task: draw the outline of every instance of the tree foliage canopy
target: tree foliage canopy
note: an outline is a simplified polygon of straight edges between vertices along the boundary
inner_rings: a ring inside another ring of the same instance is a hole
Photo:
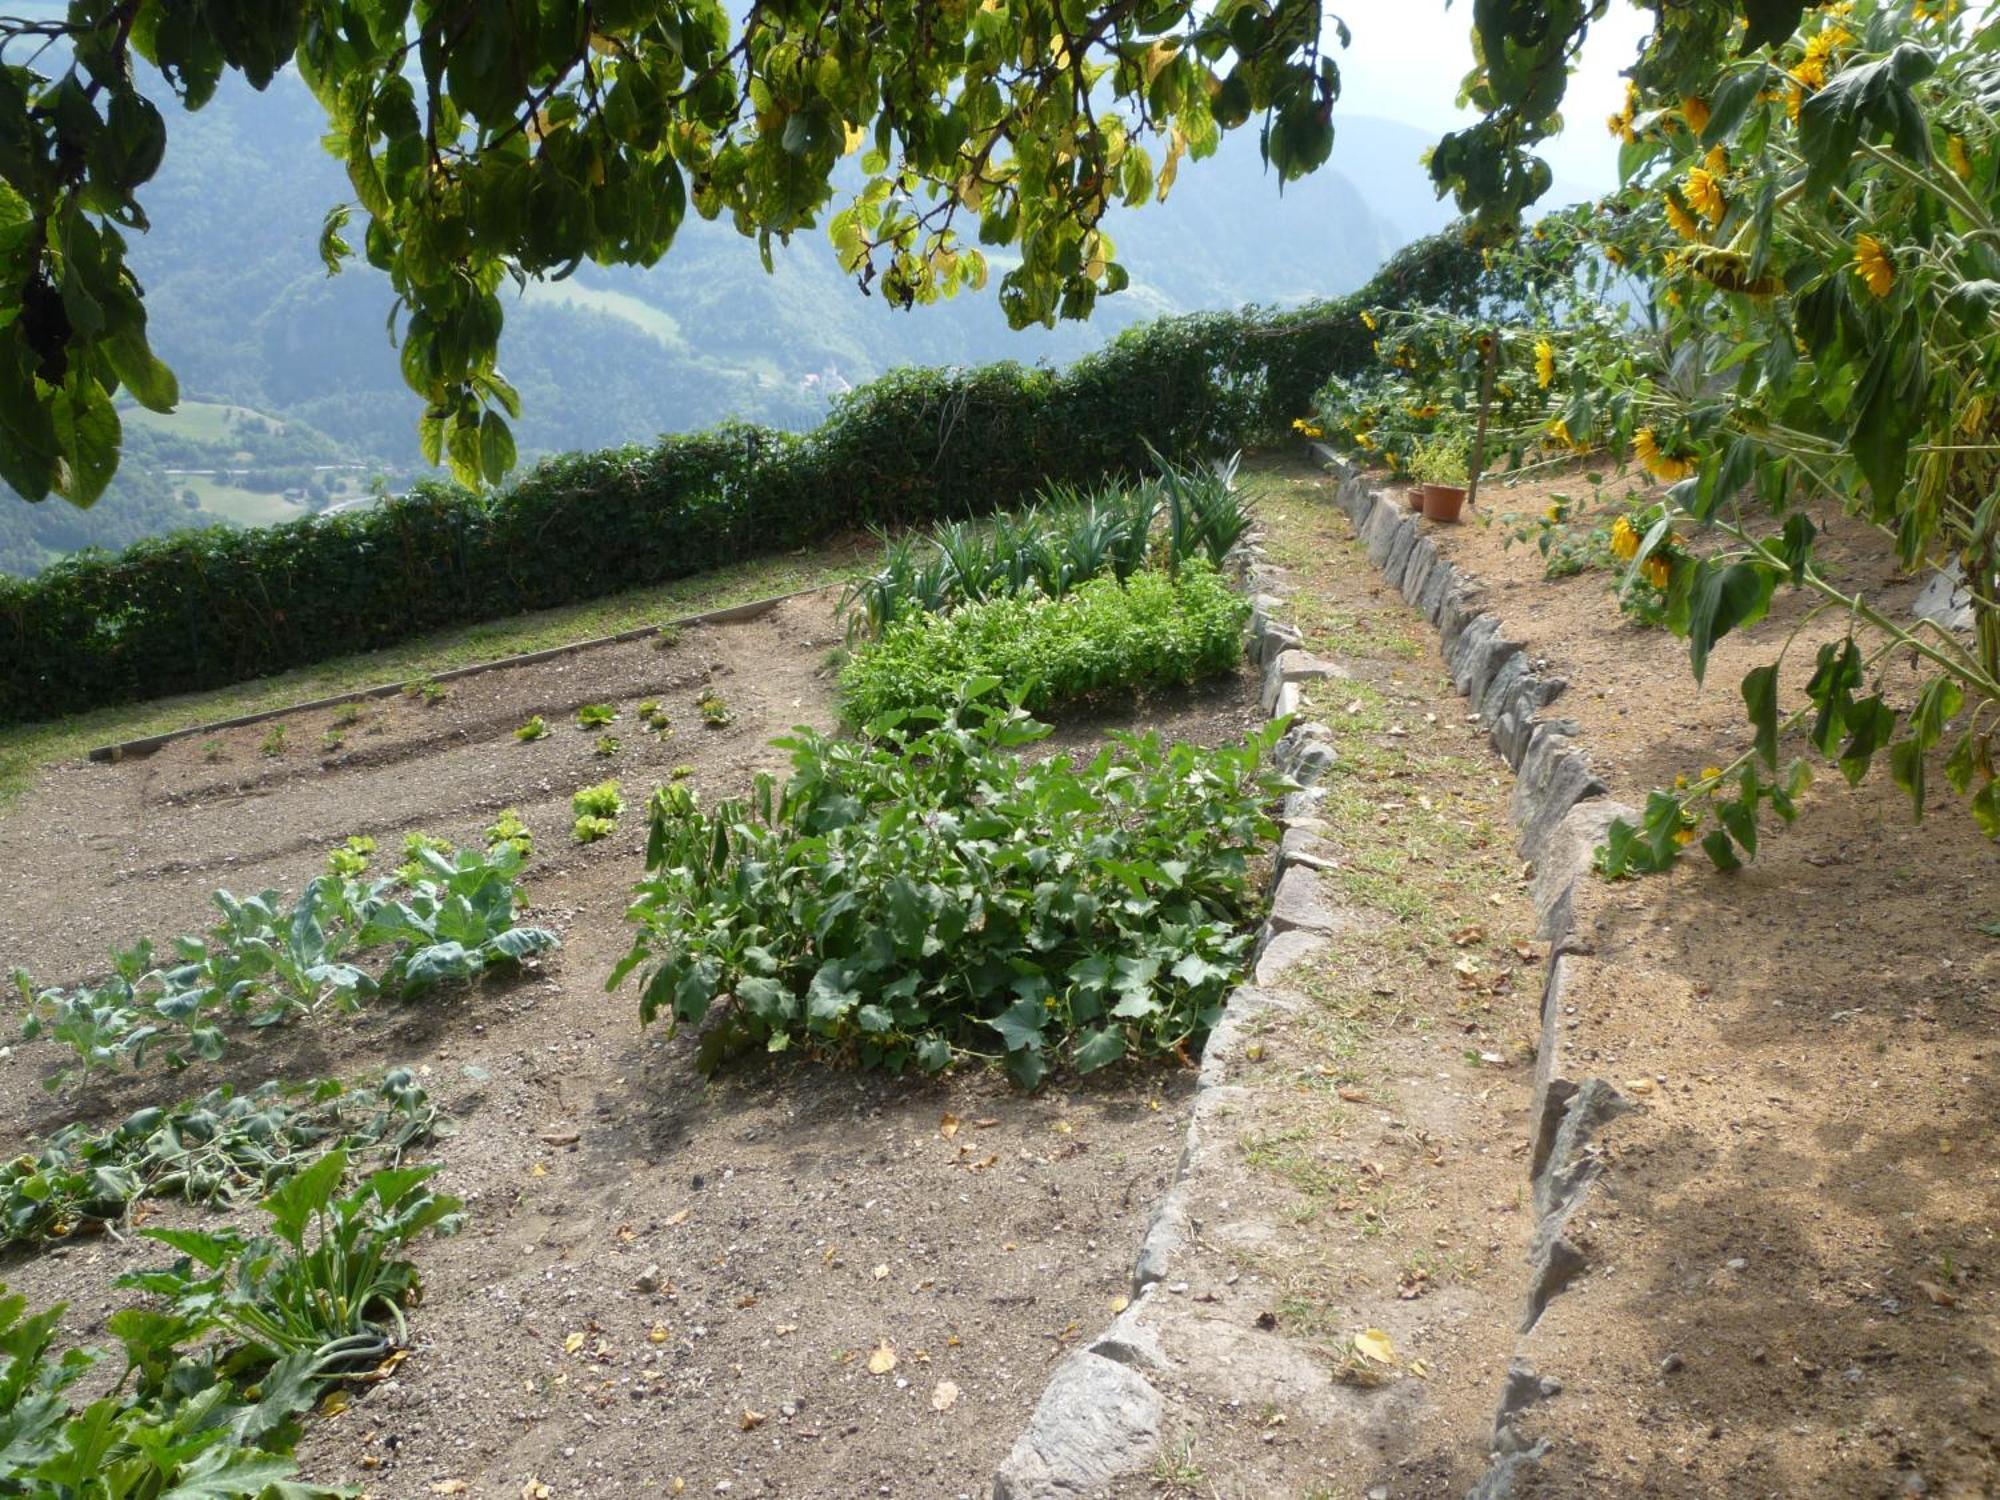
[[[327,148],[345,165],[355,202],[330,211],[320,245],[330,271],[357,253],[390,277],[403,375],[424,403],[419,429],[426,454],[468,479],[496,479],[512,466],[518,399],[497,364],[506,282],[570,273],[583,261],[649,266],[666,254],[687,211],[729,220],[761,245],[822,225],[858,283],[905,307],[987,282],[986,246],[1008,251],[998,296],[1015,326],[1081,316],[1128,281],[1100,224],[1109,205],[1164,199],[1182,163],[1213,152],[1221,133],[1257,121],[1265,157],[1282,180],[1301,177],[1329,157],[1339,78],[1319,0],[754,0],[739,17],[721,0],[71,0],[61,19],[0,18],[0,476],[26,497],[94,501],[118,465],[117,391],[159,411],[175,405],[177,382],[148,344],[143,290],[126,266],[126,233],[148,227],[140,196],[166,151],[167,122],[137,84],[136,61],[152,65],[187,109],[201,108],[229,71],[260,89],[293,64],[328,112]],[[1439,142],[1432,175],[1490,225],[1509,225],[1550,180],[1531,150],[1555,127],[1569,60],[1609,0],[1474,0],[1475,69],[1466,86],[1486,118]],[[1684,60],[1729,44],[1737,5],[1653,2]],[[1800,0],[1742,0],[1750,42],[1791,31]]]

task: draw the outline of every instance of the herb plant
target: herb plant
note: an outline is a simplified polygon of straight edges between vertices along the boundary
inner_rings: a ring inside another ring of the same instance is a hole
[[[587,730],[604,728],[616,721],[617,711],[610,704],[586,704],[576,709],[575,720],[579,728]]]
[[[514,737],[521,742],[530,742],[546,738],[550,732],[549,724],[542,715],[537,714],[532,716],[513,731]]]
[[[776,743],[790,751],[794,770],[783,790],[762,775],[750,800],[702,810],[684,781],[657,789],[651,800],[646,872],[630,914],[638,933],[609,983],[641,975],[640,1019],[702,1026],[704,1067],[739,1049],[802,1049],[871,1066],[939,1071],[962,1053],[1002,1058],[1012,1078],[1032,1088],[1056,1062],[1086,1073],[1127,1056],[1157,1056],[1199,1046],[1248,960],[1256,898],[1249,859],[1274,830],[1263,809],[1279,789],[1258,767],[1284,725],[1267,726],[1241,745],[1212,750],[1164,744],[1157,735],[1119,736],[1081,769],[1059,755],[1031,761],[1021,754],[1051,733],[983,680],[969,684],[961,707],[878,719],[861,742],[804,731]]]

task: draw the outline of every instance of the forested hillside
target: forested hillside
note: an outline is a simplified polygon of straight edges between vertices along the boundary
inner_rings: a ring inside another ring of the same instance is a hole
[[[901,312],[854,288],[817,232],[778,249],[771,274],[730,226],[689,219],[668,259],[646,273],[584,267],[565,283],[535,285],[510,306],[502,358],[526,408],[517,429],[523,455],[640,441],[734,417],[796,427],[817,422],[832,395],[896,365],[1071,359],[1133,323],[1166,313],[1339,293],[1360,284],[1391,250],[1446,220],[1417,161],[1427,137],[1390,121],[1343,119],[1333,166],[1281,194],[1249,138],[1232,138],[1216,158],[1187,167],[1166,209],[1116,213],[1110,229],[1134,282],[1086,322],[1014,333],[990,295]],[[417,469],[416,399],[401,382],[389,334],[387,279],[360,263],[328,279],[315,249],[325,209],[349,196],[343,176],[317,144],[323,122],[303,85],[287,74],[260,95],[236,82],[193,116],[164,99],[172,149],[146,200],[153,228],[135,239],[133,259],[147,291],[156,348],[179,375],[184,405],[172,419],[127,411],[125,461],[108,495],[87,514],[58,503],[0,506],[0,570],[29,573],[78,545],[114,546],[191,523],[272,521],[362,496],[377,477],[394,487]]]

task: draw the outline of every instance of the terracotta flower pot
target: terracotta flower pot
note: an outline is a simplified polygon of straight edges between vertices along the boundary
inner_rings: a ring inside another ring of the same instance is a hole
[[[1419,484],[1411,484],[1406,491],[1406,504],[1408,509],[1413,512],[1422,512],[1424,508],[1426,486]]]
[[[1467,491],[1465,487],[1426,483],[1423,487],[1422,511],[1425,518],[1433,521],[1449,523],[1458,522]]]

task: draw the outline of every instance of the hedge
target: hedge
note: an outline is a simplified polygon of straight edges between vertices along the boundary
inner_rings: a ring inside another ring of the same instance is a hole
[[[802,436],[738,423],[638,446],[548,458],[498,494],[429,481],[369,509],[255,529],[206,528],[143,541],[118,553],[83,551],[26,580],[0,580],[0,724],[238,682],[352,652],[387,646],[425,631],[571,603],[821,541],[845,529],[929,521],[1019,503],[1053,480],[1089,484],[1144,465],[1146,443],[1175,458],[1242,446],[1281,431],[1331,373],[1361,369],[1372,349],[1359,309],[1429,303],[1464,310],[1496,290],[1463,235],[1450,231],[1405,249],[1356,294],[1287,311],[1193,314],[1135,327],[1062,371],[1009,363],[955,370],[900,369],[843,397],[821,427]]]

